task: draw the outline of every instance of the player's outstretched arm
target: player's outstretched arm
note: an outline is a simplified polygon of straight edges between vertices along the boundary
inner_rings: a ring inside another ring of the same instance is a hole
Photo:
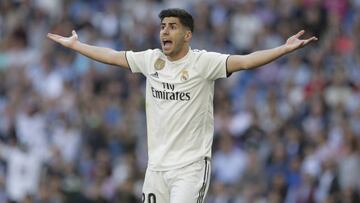
[[[129,66],[126,59],[124,51],[117,51],[109,48],[101,47],[94,46],[83,43],[79,41],[78,36],[75,31],[72,31],[72,35],[69,37],[65,37],[55,34],[49,33],[48,32],[47,37],[56,42],[64,46],[74,50],[90,58],[103,63],[120,66],[125,68],[129,68]]]
[[[299,39],[306,31],[302,30],[301,31],[287,39],[286,43],[283,45],[272,49],[257,51],[247,55],[232,55],[228,58],[227,63],[227,69],[228,73],[232,73],[237,71],[255,68],[266,64],[284,55],[303,47],[313,41],[315,41],[318,39],[316,37],[312,37],[307,39]]]

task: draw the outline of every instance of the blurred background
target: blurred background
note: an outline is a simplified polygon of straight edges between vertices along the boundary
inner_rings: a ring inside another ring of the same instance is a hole
[[[50,32],[68,36],[74,28],[82,42],[123,50],[137,51],[159,47],[159,21],[157,14],[163,8],[178,7],[187,9],[195,18],[195,33],[191,44],[192,48],[231,54],[245,54],[256,50],[270,48],[283,44],[287,38],[302,29],[306,30],[305,37],[316,35],[320,41],[258,69],[236,73],[229,78],[217,81],[215,93],[215,129],[212,165],[212,178],[206,203],[359,203],[360,177],[360,0],[211,0],[205,1],[171,0],[0,0],[0,202],[35,203],[115,202],[126,203],[140,202],[142,184],[147,161],[144,95],[145,78],[139,74],[132,74],[127,70],[98,63],[88,59],[47,39],[46,34]]]

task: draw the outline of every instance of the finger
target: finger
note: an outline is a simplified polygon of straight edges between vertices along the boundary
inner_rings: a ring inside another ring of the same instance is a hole
[[[47,37],[55,41],[58,41],[61,37],[62,39],[62,36],[55,34],[49,33],[48,32]]]
[[[300,31],[296,34],[295,35],[296,38],[298,38],[304,34],[305,32],[306,31],[302,30]]]
[[[60,35],[49,33],[46,35],[49,37],[56,37]]]
[[[314,36],[309,39],[311,41],[317,41],[318,39],[318,38]]]
[[[62,38],[63,36],[56,34],[48,33],[48,36],[59,38]]]
[[[303,41],[305,41],[304,44],[305,45],[311,42],[312,41],[316,41],[319,39],[316,37],[312,37],[310,38]]]

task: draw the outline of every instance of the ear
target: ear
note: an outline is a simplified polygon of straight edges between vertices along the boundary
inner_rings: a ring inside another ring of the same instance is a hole
[[[192,36],[192,32],[190,30],[186,30],[185,32],[184,39],[187,43],[188,42],[191,40]]]

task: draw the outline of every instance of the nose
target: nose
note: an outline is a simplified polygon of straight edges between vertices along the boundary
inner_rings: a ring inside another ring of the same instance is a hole
[[[161,32],[163,33],[161,34],[164,34],[168,35],[169,33],[169,28],[168,27],[164,27]]]

